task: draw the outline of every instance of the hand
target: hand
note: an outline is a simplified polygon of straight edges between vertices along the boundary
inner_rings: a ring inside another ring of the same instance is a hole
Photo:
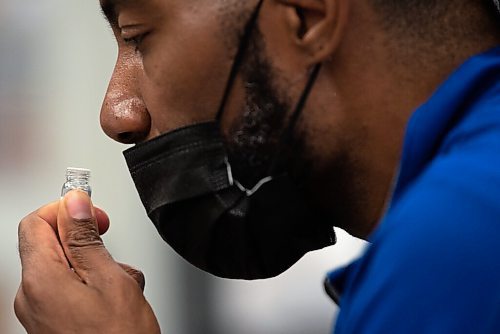
[[[93,207],[89,197],[82,191],[70,191],[61,201],[53,203],[39,209],[22,220],[19,226],[19,246],[22,268],[22,280],[14,304],[16,315],[28,333],[63,333],[94,334],[101,333],[112,334],[140,333],[149,334],[160,333],[159,325],[150,306],[143,296],[144,279],[142,273],[129,267],[115,262],[104,246],[99,232],[104,232],[109,224],[109,220],[103,211]]]

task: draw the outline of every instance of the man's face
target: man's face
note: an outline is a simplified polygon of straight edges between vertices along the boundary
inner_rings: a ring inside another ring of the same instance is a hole
[[[222,38],[215,6],[207,6],[208,1],[190,1],[158,0],[124,1],[103,0],[101,3],[110,20],[118,45],[118,59],[101,112],[101,123],[104,130],[113,139],[126,143],[134,143],[146,140],[180,127],[199,122],[213,119],[222,95],[224,80],[227,77],[234,51],[227,48]]]
[[[220,0],[101,0],[101,4],[112,26],[119,47],[117,63],[101,110],[101,125],[107,135],[125,144],[141,142],[181,127],[215,119],[227,84],[228,77],[241,41],[241,35],[258,1]],[[288,126],[288,118],[306,83],[311,65],[306,52],[302,52],[296,41],[301,38],[301,30],[294,36],[289,30],[300,17],[295,9],[275,1],[265,0],[223,114],[221,126],[227,145],[232,166],[239,181],[251,188],[260,177],[265,176],[271,160],[278,152],[281,132]],[[308,197],[317,204],[318,209],[331,211],[333,223],[346,227],[353,221],[365,221],[364,217],[358,216],[366,203],[357,197],[364,189],[358,189],[357,162],[351,156],[353,151],[348,141],[356,136],[354,117],[347,121],[346,115],[336,108],[336,92],[327,88],[330,80],[324,73],[318,80],[289,143],[284,143],[289,154],[285,163],[294,173],[298,171]]]
[[[104,130],[113,139],[126,143],[140,142],[181,127],[215,119],[240,42],[241,35],[256,5],[240,4],[234,1],[170,1],[166,0],[118,1],[101,1],[104,10],[110,20],[119,48],[117,64],[101,111],[101,123]],[[222,118],[224,132],[234,173],[243,184],[252,187],[261,178],[265,176],[271,160],[278,150],[278,140],[281,130],[286,126],[286,118],[292,107],[286,92],[281,92],[275,75],[276,71],[267,54],[264,37],[258,25],[253,28],[251,36]]]

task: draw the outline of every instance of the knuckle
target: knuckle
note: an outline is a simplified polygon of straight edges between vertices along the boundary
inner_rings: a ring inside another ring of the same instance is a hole
[[[33,220],[32,215],[29,215],[22,219],[18,227],[18,249],[21,256],[26,255],[32,252],[33,248],[34,247],[30,244],[28,236],[30,235],[29,231]]]
[[[116,282],[109,282],[111,286],[117,289],[118,294],[122,293],[126,294],[130,294],[131,289],[136,289],[138,286],[143,292],[145,285],[145,277],[143,273],[139,270],[128,265],[123,263],[118,263],[122,270],[121,270],[119,275],[115,276]],[[119,285],[115,283],[120,282]]]
[[[75,249],[88,248],[99,247],[103,244],[98,232],[94,225],[92,220],[87,220],[85,221],[79,221],[79,224],[72,229],[67,232],[67,242],[68,246],[71,250]]]
[[[14,302],[14,311],[15,315],[21,324],[25,324],[27,319],[25,310],[24,309],[21,302],[16,298]]]
[[[16,315],[16,316],[20,321],[23,317],[24,313],[24,306],[22,300],[23,299],[22,292],[21,288],[19,288],[14,300],[14,311]]]
[[[27,217],[22,218],[18,226],[18,233],[19,235],[23,234],[23,235],[27,233],[31,225],[31,223],[33,220],[32,215],[25,216]]]
[[[70,254],[71,261],[77,263],[80,268],[86,270],[91,268],[92,266],[87,257],[87,252],[92,250],[102,250],[104,257],[107,253],[104,247],[103,242],[91,220],[80,220],[75,227],[67,232],[67,237],[65,242]]]
[[[32,275],[28,275],[24,274],[21,283],[21,290],[23,294],[27,297],[31,299],[37,297],[41,291],[38,284],[37,279]]]
[[[30,309],[25,300],[25,297],[21,288],[21,286],[18,291],[14,300],[14,311],[15,315],[21,324],[24,326],[28,333],[31,333],[31,330],[30,330],[33,326],[30,325]]]
[[[141,290],[144,290],[145,284],[145,277],[143,273],[141,271],[134,268],[129,267],[124,270],[128,273],[129,277],[130,276],[138,283],[141,288]]]

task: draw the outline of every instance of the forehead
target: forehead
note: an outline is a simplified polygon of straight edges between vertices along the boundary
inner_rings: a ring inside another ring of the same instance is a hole
[[[211,0],[207,1],[195,0],[99,0],[102,11],[104,15],[112,24],[116,23],[119,13],[123,10],[145,11],[148,10],[155,12],[160,11],[165,13],[170,12],[177,12],[186,9],[192,12],[199,12],[203,7],[203,11],[227,12],[228,9],[241,8],[245,7],[239,3],[247,3],[247,1],[235,0]]]
[[[148,4],[152,2],[152,0],[100,0],[100,5],[103,13],[110,23],[116,23],[119,9],[128,6],[133,6],[139,8]]]

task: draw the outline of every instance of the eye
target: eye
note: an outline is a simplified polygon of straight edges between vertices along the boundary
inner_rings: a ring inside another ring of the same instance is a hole
[[[136,52],[141,51],[141,46],[145,38],[151,31],[149,27],[143,24],[130,24],[119,27],[121,37],[125,44],[129,46],[134,48]]]
[[[139,34],[132,36],[128,36],[130,37],[124,36],[122,37],[124,42],[128,45],[134,48],[136,52],[140,51],[140,47],[144,39],[147,35],[147,33],[141,33],[143,34]]]

